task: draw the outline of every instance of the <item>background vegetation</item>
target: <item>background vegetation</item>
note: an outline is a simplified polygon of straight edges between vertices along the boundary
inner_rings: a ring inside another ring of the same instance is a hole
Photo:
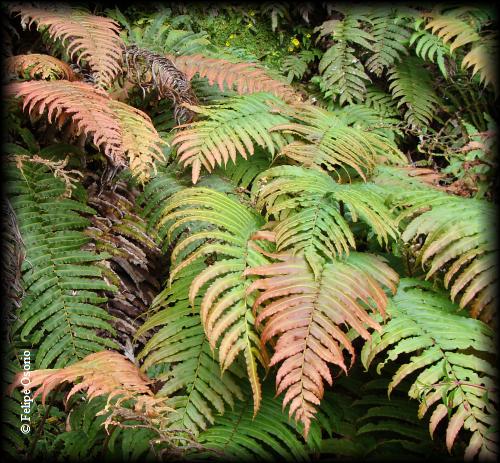
[[[488,6],[358,5],[272,2],[257,5],[199,4],[118,7],[14,4],[4,5],[5,195],[2,200],[5,222],[2,232],[4,287],[8,302],[4,316],[3,451],[16,459],[134,461],[179,459],[220,461],[378,459],[492,460],[497,457],[496,314],[497,257],[496,220],[497,17]],[[25,396],[21,383],[26,349],[30,352],[30,393],[36,397],[30,409],[30,433],[20,433],[20,413]]]

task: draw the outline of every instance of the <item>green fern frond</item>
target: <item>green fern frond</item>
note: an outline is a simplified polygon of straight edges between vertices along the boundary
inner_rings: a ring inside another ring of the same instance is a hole
[[[410,126],[417,128],[428,125],[435,117],[435,114],[440,101],[435,91],[433,81],[429,73],[422,65],[422,61],[415,57],[406,57],[393,68],[388,71],[390,84],[389,87],[394,99],[398,100],[398,107],[404,105],[405,109],[404,118]]]
[[[388,387],[389,394],[406,377],[414,372],[420,371],[408,393],[410,397],[420,400],[419,415],[420,419],[438,402],[430,418],[429,430],[432,435],[441,420],[448,415],[449,421],[446,431],[446,445],[450,452],[459,431],[463,428],[473,433],[465,453],[466,459],[471,459],[479,452],[482,459],[494,458],[496,437],[492,427],[496,421],[495,370],[486,358],[495,352],[493,331],[484,323],[457,314],[458,306],[448,301],[446,295],[432,290],[430,285],[417,280],[403,279],[388,309],[391,319],[384,327],[382,333],[374,333],[373,338],[364,345],[361,356],[364,367],[368,368],[378,354],[388,349],[386,359],[377,366],[378,373],[390,361],[394,361],[402,354],[413,355],[395,373]]]
[[[426,276],[427,280],[439,270],[445,271],[444,278],[445,287],[450,289],[451,300],[455,300],[460,292],[460,308],[464,307],[470,303],[472,317],[480,317],[487,322],[495,316],[496,286],[497,275],[496,258],[498,250],[495,233],[496,221],[496,214],[494,205],[484,200],[452,196],[435,189],[423,189],[398,193],[392,203],[401,210],[398,218],[399,222],[411,217],[411,221],[405,227],[401,238],[406,242],[414,241],[423,235],[425,239],[417,252],[418,263],[431,265]]]
[[[371,85],[367,89],[366,96],[364,104],[367,107],[372,108],[378,113],[383,116],[392,117],[397,116],[399,113],[397,109],[396,103],[389,94]]]
[[[200,297],[195,300],[196,312],[189,303],[189,290],[191,283],[206,267],[204,263],[198,262],[182,270],[175,281],[158,295],[152,305],[150,310],[154,312],[137,331],[136,339],[152,329],[156,331],[138,356],[144,370],[161,365],[169,366],[166,372],[155,376],[155,380],[164,383],[157,396],[169,396],[167,404],[175,409],[176,413],[171,415],[170,426],[174,428],[186,428],[196,434],[214,423],[214,410],[218,414],[223,414],[227,406],[233,407],[236,399],[244,400],[235,371],[240,376],[245,374],[233,368],[221,375],[219,366],[215,358],[219,352],[212,353],[202,325],[199,313]]]
[[[97,336],[95,329],[100,329],[115,334],[109,322],[110,316],[99,305],[107,300],[97,292],[117,289],[105,283],[100,268],[90,263],[103,260],[106,256],[80,250],[89,240],[82,232],[89,222],[78,212],[94,213],[93,209],[78,201],[61,197],[65,191],[65,183],[54,177],[45,166],[24,163],[22,170],[10,169],[7,186],[13,206],[19,221],[19,226],[26,248],[26,259],[23,263],[23,286],[26,292],[18,316],[20,321],[13,327],[22,339],[29,341],[32,346],[38,348],[34,363],[37,368],[60,367],[81,359],[90,353],[99,351],[105,348],[117,348],[116,342]]]
[[[169,230],[168,234],[169,240],[178,239],[171,256],[172,266],[170,281],[174,281],[178,278],[179,272],[200,259],[208,259],[213,262],[192,281],[189,293],[189,302],[194,305],[196,296],[201,293],[203,297],[200,306],[200,314],[204,329],[212,349],[219,346],[219,359],[222,371],[226,371],[241,351],[245,358],[248,376],[254,395],[254,413],[259,409],[261,393],[257,362],[267,367],[266,352],[260,347],[260,341],[254,327],[254,317],[252,313],[254,298],[245,293],[253,279],[242,277],[245,269],[268,262],[253,246],[250,236],[260,229],[264,222],[263,218],[231,197],[213,190],[199,187],[186,189],[176,193],[168,201],[163,211],[163,217],[158,226],[168,222]],[[180,235],[186,228],[192,228],[194,224],[200,228],[188,234]]]
[[[256,207],[260,210],[265,208],[267,216],[273,216],[279,223],[272,229],[276,234],[277,251],[291,251],[295,254],[304,253],[306,257],[313,252],[332,259],[349,253],[350,248],[356,248],[355,238],[350,228],[349,222],[357,222],[359,218],[369,226],[381,245],[387,244],[390,237],[396,240],[397,234],[396,223],[389,210],[384,204],[383,199],[369,184],[338,184],[326,173],[294,166],[281,166],[266,170],[259,176],[254,186],[254,193],[256,197]]]
[[[256,459],[266,461],[274,461],[278,458],[284,461],[309,461],[304,443],[296,427],[282,410],[281,404],[275,400],[272,386],[264,384],[261,410],[254,418],[252,414],[252,410],[248,399],[244,402],[237,402],[234,409],[217,418],[214,425],[199,435],[199,442],[204,446],[221,451],[222,455],[218,457],[222,461],[256,461]]]
[[[437,64],[439,69],[444,77],[448,79],[448,73],[445,61],[445,58],[449,58],[451,55],[450,47],[446,44],[437,36],[424,29],[415,31],[410,38],[409,43],[411,45],[415,45],[415,52],[422,60],[431,62]]]
[[[320,54],[318,50],[301,50],[298,54],[294,55],[290,55],[286,57],[283,61],[282,65],[281,70],[283,74],[287,75],[288,84],[294,80],[298,80],[302,79],[307,70],[310,63]]]
[[[373,54],[366,60],[365,65],[369,71],[380,77],[383,71],[400,61],[402,55],[407,55],[408,51],[405,45],[410,35],[408,27],[409,23],[407,18],[399,16],[397,10],[391,8],[386,6],[381,6],[374,9],[373,13],[367,15],[371,25],[371,34],[373,38],[373,45],[372,43]]]
[[[280,99],[268,93],[256,93],[232,97],[217,105],[198,107],[188,106],[194,111],[204,116],[204,120],[200,120],[192,123],[176,134],[171,145],[176,147],[179,161],[184,167],[191,165],[193,183],[197,183],[202,165],[210,173],[216,166],[226,166],[230,158],[235,164],[239,153],[245,159],[254,153],[256,144],[265,149],[273,156],[286,144],[287,139],[281,134],[268,132],[273,127],[288,120],[280,114],[284,105]]]
[[[364,68],[351,44],[355,44],[372,51],[373,36],[361,28],[360,19],[367,19],[358,10],[344,8],[342,12],[344,16],[342,20],[337,19],[326,21],[315,30],[320,30],[320,37],[328,35],[334,40],[334,44],[325,52],[320,61],[318,70],[321,76],[320,86],[326,97],[331,97],[335,102],[338,98],[340,106],[346,103],[363,102],[366,91],[366,83],[371,81],[370,77],[366,74]]]
[[[359,125],[353,126],[357,120],[351,117],[350,110],[333,112],[314,106],[306,104],[292,106],[288,116],[299,121],[273,126],[272,131],[280,131],[298,136],[299,139],[283,147],[280,153],[307,167],[324,168],[328,171],[334,172],[340,177],[337,170],[344,169],[349,177],[347,169],[351,169],[364,179],[369,172],[378,164],[386,162],[395,163],[405,162],[407,160],[390,139],[375,130]]]

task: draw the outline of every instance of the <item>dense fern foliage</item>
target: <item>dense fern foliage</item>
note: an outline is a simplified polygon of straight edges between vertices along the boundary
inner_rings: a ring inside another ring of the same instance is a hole
[[[267,2],[261,5],[180,4],[115,7],[10,3],[4,9],[5,74],[3,84],[5,160],[2,243],[5,301],[2,451],[13,459],[71,461],[306,461],[426,459],[488,461],[498,458],[496,340],[498,334],[496,181],[496,15],[487,6],[367,5]]]

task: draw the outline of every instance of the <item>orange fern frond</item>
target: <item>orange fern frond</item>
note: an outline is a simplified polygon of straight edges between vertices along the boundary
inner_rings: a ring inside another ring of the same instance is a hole
[[[66,5],[46,5],[34,7],[28,4],[13,4],[8,7],[11,12],[18,12],[22,22],[29,26],[35,22],[38,28],[47,27],[48,34],[54,39],[59,39],[65,46],[68,53],[72,59],[77,55],[77,63],[84,61],[88,63],[90,69],[94,72],[97,85],[106,87],[110,85],[115,77],[121,72],[121,66],[123,46],[119,33],[120,29],[117,23],[109,18],[94,15],[84,10],[70,7]]]
[[[108,405],[113,397],[120,396],[120,402],[129,399],[135,399],[137,407],[144,408],[150,412],[160,412],[164,407],[158,408],[166,399],[157,399],[149,387],[150,381],[145,374],[140,371],[138,367],[124,356],[116,352],[106,350],[89,355],[80,361],[61,369],[43,369],[29,372],[29,389],[37,388],[33,395],[33,399],[41,395],[43,405],[48,394],[58,386],[65,382],[75,383],[64,399],[66,403],[76,392],[85,391],[89,400],[99,396],[108,395]],[[20,372],[15,377],[8,390],[9,394],[17,387],[24,387],[26,377],[25,372]]]
[[[9,77],[16,77],[36,79],[39,78],[45,80],[63,79],[70,81],[78,80],[74,72],[68,64],[56,58],[49,55],[35,53],[26,55],[17,55],[6,58],[5,63],[5,71]]]
[[[155,159],[164,159],[160,148],[163,143],[147,115],[141,111],[125,104],[111,99],[105,92],[86,83],[61,80],[48,82],[44,81],[33,81],[7,84],[6,94],[24,98],[23,106],[33,118],[39,117],[46,112],[49,123],[54,123],[60,128],[65,122],[71,122],[74,135],[84,134],[91,137],[96,147],[101,148],[113,166],[126,167],[128,155],[132,173],[142,181],[148,178],[150,170]]]
[[[287,84],[271,78],[266,72],[264,68],[255,63],[235,63],[219,58],[209,58],[202,55],[180,56],[166,55],[175,65],[180,70],[185,73],[189,81],[197,73],[202,77],[206,77],[211,85],[216,83],[223,92],[225,83],[230,90],[234,85],[238,93],[242,94],[260,92],[269,92],[281,98],[287,102],[296,102],[301,101],[301,97]]]
[[[290,404],[289,414],[304,423],[304,432],[306,437],[313,417],[323,395],[325,381],[331,386],[333,381],[328,364],[334,364],[347,373],[343,350],[347,350],[351,356],[351,365],[355,355],[351,342],[340,326],[345,324],[351,327],[365,339],[371,339],[366,326],[379,330],[379,324],[367,314],[367,308],[384,315],[387,301],[382,285],[388,287],[394,294],[399,276],[378,257],[365,253],[351,253],[348,259],[327,262],[318,257],[311,271],[311,257],[307,260],[302,256],[274,255],[280,262],[245,270],[244,275],[256,275],[264,277],[252,283],[247,291],[262,290],[255,302],[254,307],[258,314],[255,322],[257,326],[265,320],[265,325],[260,337],[263,344],[278,336],[270,366],[281,363],[276,376],[277,394],[286,391],[283,401],[283,406]]]
[[[472,68],[472,75],[479,73],[480,81],[485,85],[490,85],[494,88],[495,92],[498,92],[498,84],[496,75],[497,53],[497,35],[493,33],[483,37],[476,46],[475,44],[463,59],[461,65],[462,68]]]

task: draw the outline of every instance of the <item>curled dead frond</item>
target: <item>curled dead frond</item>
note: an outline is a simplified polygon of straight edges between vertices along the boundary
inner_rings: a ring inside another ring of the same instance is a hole
[[[4,63],[4,71],[10,79],[17,77],[35,79],[49,80],[64,79],[70,81],[78,80],[74,72],[68,64],[56,58],[49,55],[32,53],[32,54],[11,56],[6,59]]]
[[[177,124],[187,123],[192,121],[195,113],[182,104],[185,103],[196,105],[198,101],[185,74],[177,68],[171,60],[158,54],[145,49],[141,49],[134,45],[127,48],[124,54],[125,62],[129,71],[128,76],[131,80],[142,88],[144,92],[154,89],[157,91],[160,98],[167,98],[173,101],[174,105],[174,117]]]

